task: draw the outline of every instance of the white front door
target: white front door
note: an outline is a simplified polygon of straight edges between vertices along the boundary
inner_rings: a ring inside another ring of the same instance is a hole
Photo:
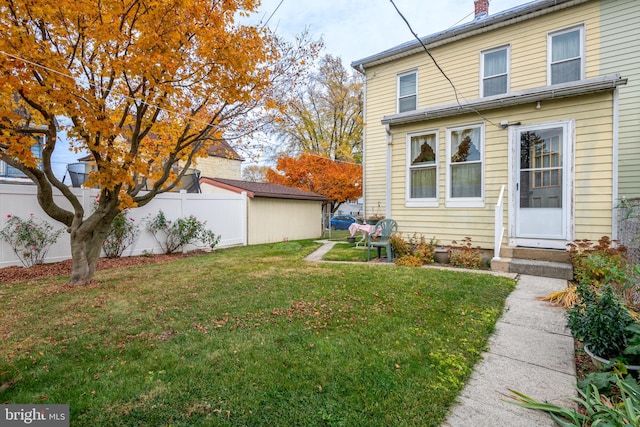
[[[572,129],[569,122],[542,125],[520,126],[511,134],[513,153],[514,174],[512,178],[512,202],[514,218],[510,244],[514,246],[528,246],[546,248],[565,248],[569,237],[570,215],[570,157],[568,153],[571,146],[569,142]]]

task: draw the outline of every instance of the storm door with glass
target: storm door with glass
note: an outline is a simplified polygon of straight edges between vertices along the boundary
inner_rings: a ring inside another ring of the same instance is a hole
[[[559,124],[554,126],[542,127],[523,127],[518,129],[516,133],[517,154],[516,161],[518,169],[516,173],[515,186],[516,208],[515,212],[516,238],[522,239],[545,240],[563,240],[567,238],[568,211],[567,182],[567,156],[568,124]],[[543,243],[535,246],[545,246]]]

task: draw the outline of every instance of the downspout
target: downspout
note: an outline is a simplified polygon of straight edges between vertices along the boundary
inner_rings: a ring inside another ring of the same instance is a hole
[[[363,94],[363,121],[362,144],[362,166],[363,164],[362,172],[362,192],[363,208],[362,212],[363,218],[366,218],[366,187],[366,131],[366,127],[367,119],[366,121],[367,99],[367,76],[364,68],[361,63],[359,66],[360,72],[364,75]]]
[[[385,124],[386,138],[387,145],[386,154],[386,159],[385,198],[385,218],[392,218],[391,213],[391,188],[392,166],[391,164],[392,160],[392,156],[393,136],[391,132],[389,124]]]
[[[619,91],[617,87],[613,90],[613,123],[612,146],[613,144],[612,175],[613,182],[612,187],[612,240],[618,240],[618,215],[617,202],[619,198],[619,116]]]

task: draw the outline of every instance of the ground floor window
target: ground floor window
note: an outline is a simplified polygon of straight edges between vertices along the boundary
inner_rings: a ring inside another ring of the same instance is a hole
[[[438,135],[437,131],[428,131],[426,132],[407,134],[407,166],[408,170],[407,175],[407,200],[419,203],[433,201],[437,201],[438,181],[437,155]]]
[[[484,165],[483,161],[484,157],[484,126],[479,124],[447,129],[447,206],[465,207],[475,207],[483,204]]]

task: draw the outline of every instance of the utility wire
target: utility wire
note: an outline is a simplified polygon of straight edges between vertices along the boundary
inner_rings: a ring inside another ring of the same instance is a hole
[[[266,27],[269,22],[273,17],[280,7],[283,4],[284,0],[280,0],[279,4],[271,14],[267,20],[266,20],[262,26],[263,28]]]
[[[433,62],[436,67],[449,83],[454,91],[456,102],[462,109],[467,109],[477,114],[487,122],[501,129],[502,127],[494,123],[480,112],[472,107],[468,106],[464,106],[460,103],[459,96],[464,100],[468,102],[464,96],[460,93],[452,81],[438,63],[422,40],[413,29],[406,18],[399,9],[393,0],[389,0],[394,7],[399,16],[403,19],[412,35],[416,38]]]
[[[449,27],[448,28],[448,29],[452,28],[456,26],[473,14],[473,12],[470,12],[465,16]]]

